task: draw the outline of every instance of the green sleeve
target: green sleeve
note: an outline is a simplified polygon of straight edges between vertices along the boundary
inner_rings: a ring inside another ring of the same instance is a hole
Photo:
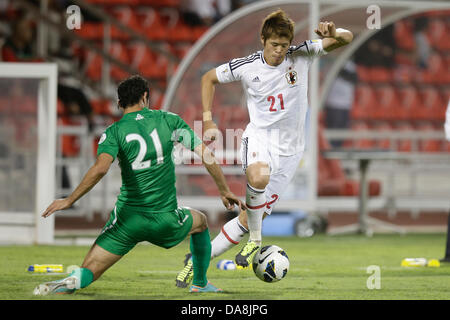
[[[172,138],[171,136],[172,141],[181,143],[185,147],[193,151],[198,145],[202,144],[202,140],[198,136],[182,118],[176,114],[170,112],[166,112],[165,116],[169,125],[172,130]]]
[[[118,153],[119,149],[118,143],[117,142],[117,138],[113,126],[109,126],[102,135],[98,143],[97,156],[101,154],[102,153],[106,153],[110,155],[115,159]]]

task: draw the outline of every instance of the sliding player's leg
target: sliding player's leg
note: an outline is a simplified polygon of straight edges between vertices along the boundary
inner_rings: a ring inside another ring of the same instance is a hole
[[[206,216],[198,210],[190,209],[193,220],[192,228],[189,234],[191,235],[190,244],[190,250],[192,254],[191,258],[187,260],[185,268],[177,275],[176,284],[179,287],[185,287],[192,281],[190,292],[221,292],[222,290],[211,284],[207,279],[207,271],[209,267],[211,255],[211,241]]]
[[[63,279],[49,282],[42,284],[35,288],[34,293],[36,295],[61,294],[67,294],[75,292],[77,289],[81,289],[86,287],[99,278],[102,274],[122,257],[121,255],[117,255],[107,251],[96,244],[94,244],[86,256],[82,265],[81,268],[76,269],[67,277]]]
[[[132,238],[125,235],[120,229],[117,223],[119,215],[121,215],[124,223],[126,214],[134,214],[115,206],[110,215],[110,218],[104,227],[101,233],[97,238],[95,242],[87,254],[80,268],[75,270],[67,277],[63,279],[42,284],[35,288],[34,294],[39,295],[45,295],[55,293],[72,293],[76,290],[86,287],[96,280],[109,268],[134,247],[136,243]]]

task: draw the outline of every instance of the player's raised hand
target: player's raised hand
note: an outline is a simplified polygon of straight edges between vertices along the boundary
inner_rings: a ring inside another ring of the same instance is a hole
[[[72,203],[66,198],[62,199],[58,199],[53,201],[52,203],[45,211],[41,216],[45,218],[51,215],[55,212],[57,211],[64,210],[71,207]]]
[[[320,22],[318,28],[314,30],[316,34],[323,38],[334,38],[336,35],[336,28],[334,22],[330,22],[326,21],[324,22]]]
[[[226,192],[221,195],[221,198],[224,205],[228,210],[232,210],[234,207],[234,205],[236,205],[242,210],[246,210],[247,208],[245,204],[235,195],[231,192]]]
[[[213,120],[208,120],[203,122],[203,137],[204,141],[213,141],[217,139],[220,134],[220,132],[217,127],[217,126]]]

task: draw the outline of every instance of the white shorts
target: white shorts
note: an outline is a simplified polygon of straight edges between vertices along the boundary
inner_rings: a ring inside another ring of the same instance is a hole
[[[274,207],[284,192],[291,181],[299,165],[303,155],[303,152],[288,156],[281,156],[270,152],[267,147],[261,140],[254,136],[247,136],[243,133],[241,145],[241,153],[242,167],[245,173],[247,168],[247,167],[256,162],[263,162],[268,164],[270,169],[270,179],[265,191],[267,204],[265,212],[270,215]]]

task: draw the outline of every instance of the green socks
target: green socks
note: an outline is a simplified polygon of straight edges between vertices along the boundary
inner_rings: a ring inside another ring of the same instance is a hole
[[[210,263],[211,257],[211,242],[210,238],[209,229],[207,229],[200,233],[192,234],[190,242],[190,250],[192,254],[192,258],[194,274],[193,280],[192,284],[197,286],[202,287],[206,286],[208,281],[206,274]]]
[[[90,269],[84,268],[80,268],[73,271],[72,272],[69,276],[74,276],[78,278],[79,280],[77,283],[76,289],[84,288],[86,287],[93,282],[93,274]]]

